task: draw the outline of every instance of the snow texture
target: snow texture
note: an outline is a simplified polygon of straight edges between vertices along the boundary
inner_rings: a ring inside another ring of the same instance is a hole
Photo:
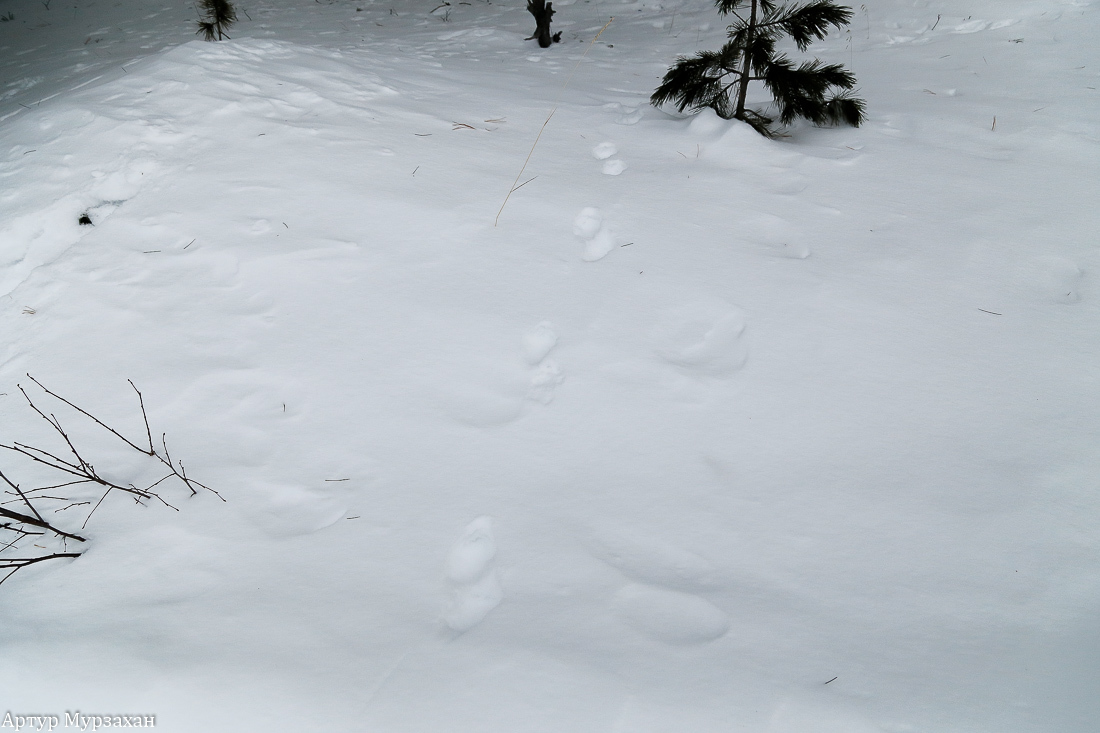
[[[156,714],[158,730],[186,733],[328,731],[395,733],[842,733],[1093,733],[1100,718],[1100,280],[1100,3],[1075,0],[886,0],[853,6],[852,25],[810,48],[822,61],[852,68],[869,111],[863,128],[819,129],[799,122],[777,141],[706,111],[690,118],[647,102],[675,57],[722,45],[725,26],[710,2],[555,2],[562,43],[538,50],[524,3],[471,3],[238,1],[231,41],[202,43],[192,4],[165,0],[0,0],[0,125],[0,442],[32,440],[46,428],[15,387],[30,375],[129,433],[145,432],[127,378],[142,390],[151,421],[194,476],[224,495],[175,496],[178,512],[109,495],[88,524],[86,554],[25,569],[0,586],[0,714]],[[129,458],[116,446],[96,466],[127,472]],[[75,531],[88,515],[80,506],[52,516]],[[36,480],[5,454],[0,467],[17,480]],[[519,186],[493,222],[537,138]]]

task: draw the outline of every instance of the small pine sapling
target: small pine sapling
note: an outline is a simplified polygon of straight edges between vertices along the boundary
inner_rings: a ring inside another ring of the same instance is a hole
[[[854,75],[840,64],[824,64],[816,59],[797,65],[785,55],[776,51],[776,42],[788,35],[802,52],[815,40],[825,39],[830,25],[840,29],[850,23],[852,11],[829,0],[813,0],[807,3],[780,4],[772,0],[715,0],[721,16],[732,15],[737,19],[727,29],[729,41],[718,51],[702,51],[691,57],[681,57],[671,66],[651,98],[655,107],[672,101],[680,112],[711,107],[720,117],[744,121],[765,136],[775,137],[774,119],[745,106],[750,82],[762,82],[774,99],[780,123],[786,126],[799,116],[819,125],[859,125],[865,120],[865,102],[850,93],[857,83]]]
[[[238,19],[235,10],[230,0],[199,0],[199,5],[207,17],[203,20],[199,20],[197,33],[202,35],[206,41],[221,40],[230,38],[224,31]]]

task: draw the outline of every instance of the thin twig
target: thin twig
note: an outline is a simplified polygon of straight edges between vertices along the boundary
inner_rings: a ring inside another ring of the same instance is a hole
[[[91,518],[95,511],[97,510],[111,490],[109,487],[105,493],[103,494],[89,513],[81,527],[81,529],[86,528],[88,522]]]
[[[537,178],[539,176],[535,176],[523,183],[517,186],[513,190],[513,192],[526,185]]]
[[[28,372],[27,377],[36,383],[44,392],[66,404],[92,420],[106,430],[113,434],[132,448],[148,455],[154,455],[151,451],[147,451],[139,447],[132,442],[117,431],[107,425],[93,415],[64,398],[54,393],[45,387],[32,376]]]
[[[28,515],[26,515],[6,509],[0,507],[0,515],[17,521],[26,524],[42,528],[61,536],[70,538],[82,542],[86,541],[84,537],[65,532],[54,527],[47,522]]]
[[[83,478],[90,482],[94,482],[106,487],[114,488],[146,498],[151,498],[156,496],[135,487],[115,484],[99,476],[89,464],[86,471],[61,460],[46,451],[18,443],[13,446],[0,444],[0,448],[12,450],[28,457],[37,462],[59,471]],[[42,459],[30,451],[35,451],[43,454],[55,460],[56,464]]]
[[[15,443],[12,445],[0,444],[0,448],[11,450],[27,456],[38,462],[56,469],[79,476],[85,475],[80,472],[80,468],[59,459],[43,450],[23,445],[19,443]],[[63,465],[57,465],[43,459],[28,451],[37,451],[42,453],[53,459]]]
[[[32,558],[0,558],[0,567],[24,567],[38,562],[65,557],[79,557],[81,553],[55,553],[49,555]]]
[[[153,442],[149,423],[144,405],[142,393],[138,389],[131,379],[127,379],[128,382],[138,396],[140,407],[144,423],[146,428],[150,455],[154,453]]]
[[[498,225],[500,216],[512,193],[517,189],[517,185],[525,170],[541,137],[544,130],[557,110],[560,101],[577,70],[591,48],[602,33],[614,21],[613,16],[600,30],[589,44],[569,75],[558,94],[553,107],[539,131],[523,164],[501,206],[494,221],[494,228]]]
[[[31,503],[19,486],[13,482],[0,470],[0,479],[1,479],[15,490],[24,503],[38,519],[40,521],[45,521],[41,515]]]
[[[73,455],[80,461],[80,459],[56,417],[52,414],[48,416],[40,409],[36,406],[24,389],[19,385],[16,386],[24,396],[30,407],[41,417],[49,423],[54,430],[60,434],[65,441]],[[79,467],[83,468],[83,464]]]
[[[90,479],[80,479],[82,480],[68,482],[60,484],[35,488],[36,489],[27,490],[27,493],[32,493],[55,489],[62,488],[69,486],[92,482]],[[38,498],[47,498],[45,497],[35,497]]]
[[[74,507],[80,506],[87,505],[91,503],[90,501],[85,501],[83,502],[76,502],[72,503],[67,506],[59,508],[54,510],[55,513],[67,510]]]

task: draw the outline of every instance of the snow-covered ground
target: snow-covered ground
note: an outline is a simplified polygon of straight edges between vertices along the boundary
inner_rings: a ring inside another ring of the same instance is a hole
[[[129,378],[142,390],[151,421],[194,476],[225,496],[167,491],[181,512],[110,496],[89,523],[86,554],[25,569],[0,586],[0,714],[153,714],[164,731],[925,733],[1091,733],[1100,717],[1100,5],[1082,0],[867,0],[848,29],[809,49],[856,72],[870,115],[862,129],[797,127],[777,142],[708,113],[685,119],[648,106],[649,95],[675,56],[721,45],[725,23],[705,0],[555,1],[563,43],[539,50],[522,0],[456,2],[239,0],[230,42],[197,41],[194,5],[183,0],[0,0],[0,135],[0,441],[29,440],[44,427],[15,388],[32,376],[131,435],[144,432]],[[99,470],[132,471],[127,454],[106,446]],[[546,118],[555,107],[513,195],[495,219]],[[27,468],[5,453],[0,468],[13,477]],[[96,439],[69,413],[74,440]]]

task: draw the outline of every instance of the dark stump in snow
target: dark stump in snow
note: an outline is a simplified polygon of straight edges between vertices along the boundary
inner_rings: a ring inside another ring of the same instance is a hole
[[[554,42],[560,42],[561,32],[551,34],[550,29],[551,19],[555,12],[552,7],[552,3],[544,0],[528,0],[527,9],[535,17],[537,26],[535,33],[525,40],[538,39],[539,46],[543,48],[549,47]]]

